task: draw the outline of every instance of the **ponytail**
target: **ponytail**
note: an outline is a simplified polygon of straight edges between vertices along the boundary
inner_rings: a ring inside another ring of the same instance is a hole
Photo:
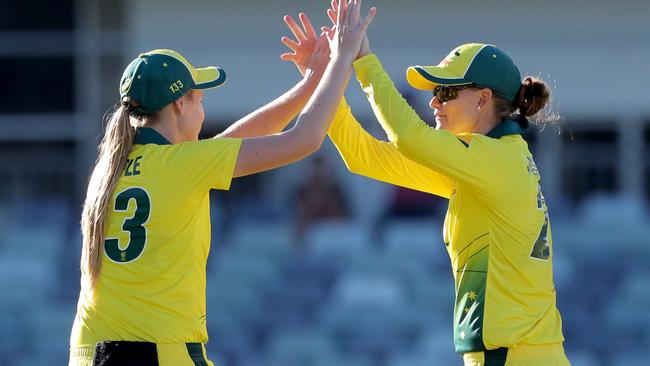
[[[534,116],[534,123],[541,125],[551,124],[560,120],[560,115],[549,110],[551,108],[546,108],[551,98],[551,91],[541,78],[529,76],[525,78],[512,102],[500,96],[494,96],[494,111],[499,121],[510,119],[516,120]]]
[[[83,243],[81,259],[82,286],[88,286],[91,291],[97,286],[99,276],[109,208],[111,204],[111,199],[119,178],[125,167],[128,155],[133,145],[135,130],[131,123],[131,114],[133,114],[133,106],[127,98],[121,104],[107,119],[106,130],[103,138],[99,146],[99,153],[96,164],[91,177],[82,211],[81,226],[83,237]]]
[[[545,106],[550,97],[550,90],[541,79],[529,77],[526,77],[517,94],[513,103],[523,116],[529,117],[534,115]]]

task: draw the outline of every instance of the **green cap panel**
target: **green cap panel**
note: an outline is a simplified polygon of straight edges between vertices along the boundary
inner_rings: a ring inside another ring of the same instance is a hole
[[[511,101],[515,98],[521,84],[521,76],[519,70],[513,62],[510,57],[494,46],[490,45],[486,45],[476,55],[466,73],[465,78],[481,86],[492,89],[495,93]]]
[[[195,69],[183,56],[172,50],[154,50],[140,55],[129,64],[123,73],[120,85],[120,97],[128,96],[140,105],[135,111],[145,114],[156,112],[193,89],[204,89],[216,87],[224,83],[226,75],[220,67],[210,67]]]
[[[521,84],[521,74],[509,56],[493,45],[474,43],[469,43],[457,47],[453,50],[436,66],[410,66],[407,71],[407,79],[410,85],[418,89],[431,90],[438,85],[454,85],[475,84],[492,89],[496,94],[512,101],[516,96]]]

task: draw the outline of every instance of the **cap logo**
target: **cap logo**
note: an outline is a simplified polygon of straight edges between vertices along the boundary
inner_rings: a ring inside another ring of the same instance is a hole
[[[122,93],[127,93],[132,83],[132,79],[127,77],[123,81],[120,89]]]
[[[450,63],[456,59],[461,56],[460,49],[457,49],[453,54],[453,55],[451,54],[440,63],[445,66],[446,66]]]

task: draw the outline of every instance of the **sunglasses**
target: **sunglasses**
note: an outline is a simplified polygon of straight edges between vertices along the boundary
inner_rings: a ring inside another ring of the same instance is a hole
[[[442,103],[456,99],[458,97],[460,90],[471,88],[475,88],[478,86],[474,84],[468,85],[460,85],[454,86],[440,85],[436,86],[433,90],[433,96],[435,97]]]

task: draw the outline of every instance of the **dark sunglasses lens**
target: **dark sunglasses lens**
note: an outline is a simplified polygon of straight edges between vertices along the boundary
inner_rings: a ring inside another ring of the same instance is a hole
[[[442,103],[455,99],[457,96],[457,90],[454,88],[446,86],[438,86],[434,89],[433,93],[436,98]]]
[[[445,102],[443,95],[443,88],[442,86],[438,86],[434,88],[433,92],[433,96],[437,98],[440,103]]]
[[[443,90],[444,97],[446,100],[447,101],[455,99],[457,96],[457,91],[455,88],[449,87],[445,87]]]

